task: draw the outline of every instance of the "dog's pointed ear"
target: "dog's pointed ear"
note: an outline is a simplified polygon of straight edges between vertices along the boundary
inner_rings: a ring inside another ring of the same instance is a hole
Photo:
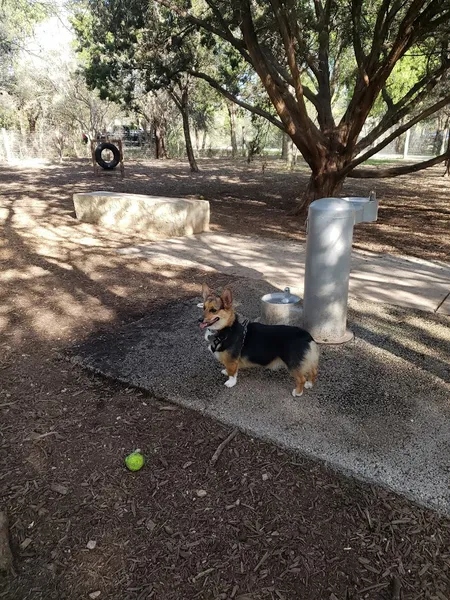
[[[222,293],[221,298],[225,308],[230,308],[232,305],[232,293],[230,289],[225,287]]]
[[[212,295],[212,292],[208,285],[205,283],[203,283],[202,286],[202,295],[204,302],[208,296]]]

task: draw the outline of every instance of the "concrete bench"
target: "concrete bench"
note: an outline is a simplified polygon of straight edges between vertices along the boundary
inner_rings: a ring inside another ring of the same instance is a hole
[[[77,219],[85,222],[99,225],[116,230],[123,230],[167,237],[176,237],[195,234],[209,230],[210,210],[209,202],[204,200],[162,197],[104,191],[73,194],[73,200]]]

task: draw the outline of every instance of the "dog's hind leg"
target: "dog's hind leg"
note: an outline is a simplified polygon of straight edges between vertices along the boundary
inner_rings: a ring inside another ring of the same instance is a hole
[[[305,385],[306,379],[305,375],[301,372],[300,368],[298,368],[291,372],[295,380],[296,385],[297,386],[293,389],[292,394],[294,397],[298,397],[302,396]]]
[[[306,379],[305,385],[304,386],[306,390],[312,388],[315,383],[317,378],[319,357],[319,350],[317,344],[313,341],[312,341],[308,350],[305,355],[299,368],[301,372],[305,375]]]
[[[314,385],[316,381],[317,377],[318,371],[317,367],[313,367],[310,372],[309,374],[308,372],[306,383],[305,381],[304,388],[307,389],[311,389]]]

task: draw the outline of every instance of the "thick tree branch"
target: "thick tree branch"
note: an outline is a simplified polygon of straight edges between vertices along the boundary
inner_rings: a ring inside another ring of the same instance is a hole
[[[271,64],[273,76],[275,77],[275,73],[280,76],[276,80],[277,84],[281,86],[287,84],[294,88],[294,80],[285,67],[278,62],[270,49],[265,46],[261,45],[261,50],[263,53],[267,62]],[[303,85],[303,92],[305,97],[317,108],[318,106],[318,99],[316,94],[307,86]]]
[[[416,24],[419,30],[421,36],[424,32],[435,31],[437,27],[444,23],[448,23],[450,12],[447,5],[441,0],[432,0],[428,6],[421,12]],[[446,7],[446,12],[442,13],[442,8]]]
[[[254,27],[250,4],[250,0],[234,0],[235,6],[240,18],[240,26],[247,49],[252,58],[254,67],[260,78],[280,118],[284,124],[286,131],[299,149],[306,161],[311,167],[320,161],[319,144],[325,144],[326,140],[322,134],[308,116],[304,101],[298,103],[286,87],[277,86],[273,76],[273,69],[267,61],[260,47]]]
[[[296,15],[298,8],[298,4],[297,0],[284,0],[285,5],[287,6],[291,13],[288,17],[289,22],[296,40],[299,54],[303,56],[304,61],[315,77],[317,82],[319,81],[320,73],[315,61],[315,57],[310,53],[308,49],[299,27],[300,21]]]
[[[386,21],[387,0],[383,0],[382,6],[383,10],[381,32],[374,31],[374,40],[370,56],[367,62],[367,79],[363,80],[359,76],[355,86],[355,91],[339,126],[349,146],[355,144],[369,113],[374,103],[398,61],[418,38],[420,34],[420,27],[416,26],[419,18],[421,9],[426,5],[427,0],[413,0],[398,28],[397,34],[390,50],[385,58],[380,61],[379,56],[389,30]]]
[[[367,70],[371,78],[380,66],[380,55],[383,55],[385,60],[387,58],[384,47],[386,40],[389,46],[389,36],[395,17],[400,9],[409,1],[407,0],[396,0],[391,7],[392,0],[383,0],[381,7],[378,10],[378,14],[374,29],[374,33],[372,47],[368,59],[368,63]],[[418,0],[417,5],[424,4],[424,0]],[[420,7],[416,10],[420,11]],[[400,25],[399,32],[402,27]],[[387,64],[386,60],[383,61]],[[397,40],[399,39],[397,35]]]
[[[323,17],[324,9],[321,0],[314,0],[314,6],[317,20],[319,20]]]
[[[382,92],[381,90],[382,97],[387,107],[388,111],[393,112],[395,108],[395,104],[386,88],[387,87],[383,87]]]
[[[234,37],[231,32],[228,24],[223,17],[221,12],[217,7],[212,0],[205,0],[208,5],[216,18],[220,24],[223,30],[223,31],[228,33],[230,37]]]
[[[448,149],[445,153],[441,155],[425,161],[408,165],[383,169],[356,169],[347,174],[347,177],[352,178],[387,178],[414,173],[431,167],[444,161],[450,159],[450,152]]]
[[[361,16],[362,2],[359,0],[352,0],[352,37],[354,54],[362,78],[364,79],[367,75],[365,71],[365,65],[366,57],[363,50],[360,36],[361,26]]]
[[[390,128],[395,125],[411,112],[414,108],[418,106],[422,100],[428,97],[431,91],[437,84],[444,73],[449,70],[449,65],[440,69],[432,75],[426,77],[421,80],[398,102],[394,104],[383,117],[376,127],[375,127],[362,139],[356,145],[355,150],[358,153],[365,149]]]
[[[410,0],[395,0],[392,5],[391,9],[389,10],[388,17],[389,22],[393,22],[393,21],[398,13],[409,1]]]
[[[428,22],[426,26],[423,30],[424,33],[433,32],[441,25],[444,24],[448,24],[450,20],[450,11],[447,11],[439,17],[435,19]]]
[[[316,27],[319,45],[318,50],[318,68],[315,74],[318,84],[318,105],[317,109],[318,115],[318,120],[322,131],[326,132],[335,128],[335,124],[331,106],[331,96],[332,98],[330,79],[329,42],[329,34],[331,7],[331,0],[325,0],[325,6],[321,0],[315,0],[315,10],[317,22]]]
[[[384,78],[383,85],[395,65],[398,61],[412,45],[423,33],[420,27],[424,12],[421,13],[422,8],[426,5],[427,0],[413,0],[403,20],[400,24],[396,38],[389,53],[379,67],[379,71],[382,75],[383,72],[387,73],[387,77]],[[442,0],[433,0],[428,9],[433,5],[436,10],[439,10],[438,5]]]
[[[273,53],[271,49],[265,44],[261,44],[261,49],[265,56],[267,61],[270,62],[273,67],[284,81],[284,82],[293,87],[294,87],[294,82],[292,76],[286,67],[278,62]]]
[[[430,116],[442,108],[450,104],[450,94],[437,103],[427,108],[418,115],[397,129],[375,146],[362,155],[353,159],[343,170],[342,173],[346,177],[357,166],[365,161],[388,145],[392,141],[416,124]]]
[[[388,19],[387,21],[390,0],[382,0],[381,6],[378,9],[377,18],[375,24],[371,50],[367,60],[367,71],[370,79],[374,68],[378,62],[382,46],[386,38],[388,27]]]
[[[282,38],[292,78],[297,101],[300,107],[301,112],[306,112],[306,108],[304,104],[304,98],[302,84],[300,78],[300,71],[296,60],[294,40],[288,21],[280,3],[279,0],[269,0],[272,6]]]
[[[341,43],[338,48],[335,55],[334,60],[334,64],[330,76],[330,89],[331,97],[332,99],[343,84],[343,82],[340,82],[341,69],[342,65],[341,59],[342,53],[344,50],[344,43]]]
[[[274,12],[277,20],[279,29],[281,34],[291,74],[290,81],[286,80],[294,89],[299,107],[305,118],[308,118],[304,101],[305,97],[312,102],[318,113],[319,117],[319,121],[324,120],[323,113],[323,100],[320,96],[315,94],[302,83],[300,70],[296,59],[295,38],[290,26],[289,18],[284,7],[279,0],[270,0]],[[331,100],[330,102],[330,115],[331,113]]]
[[[268,48],[261,46],[262,51],[272,66],[277,72],[285,83],[286,83],[292,87],[294,87],[294,82],[292,77],[289,73],[285,67],[278,63],[273,54]],[[304,95],[315,107],[317,109],[319,105],[318,97],[311,89],[303,84],[303,91]]]
[[[189,71],[189,74],[205,81],[224,96],[231,101],[252,113],[264,118],[274,125],[282,131],[285,132],[285,128],[282,122],[268,112],[263,109],[259,108],[239,99],[239,98],[221,86],[218,82],[208,75],[204,73],[196,71]]]
[[[182,102],[181,98],[174,89],[169,87],[168,89],[167,87],[167,92],[168,94],[172,99],[177,108],[181,111],[182,107]]]

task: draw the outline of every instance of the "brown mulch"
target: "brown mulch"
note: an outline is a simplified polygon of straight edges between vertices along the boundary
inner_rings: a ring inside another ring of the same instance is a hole
[[[323,465],[238,433],[226,446],[214,467],[208,463],[230,430],[199,415],[83,372],[62,358],[63,349],[92,333],[132,320],[173,299],[195,297],[206,274],[197,270],[151,266],[145,259],[120,256],[115,250],[123,244],[123,236],[74,221],[71,200],[74,189],[103,188],[173,195],[200,195],[212,201],[213,226],[224,231],[301,239],[303,230],[287,211],[305,180],[304,172],[286,173],[271,163],[263,175],[258,166],[235,166],[214,161],[193,177],[182,163],[131,165],[128,179],[106,178],[95,182],[86,162],[43,169],[0,168],[1,271],[0,276],[0,510],[7,509],[17,578],[0,573],[0,598],[44,600],[92,598],[130,600],[158,599],[321,600],[448,600],[450,596],[450,521],[401,497],[334,473]],[[449,183],[435,172],[375,185],[383,205],[379,224],[361,227],[356,241],[360,247],[440,259],[448,258]],[[122,464],[126,454],[139,446],[148,460],[140,473],[129,473]],[[207,278],[211,285],[222,285],[230,278],[210,273]],[[361,193],[363,186],[357,188],[349,181],[348,193]],[[176,356],[168,356],[168,368],[176,369]]]

